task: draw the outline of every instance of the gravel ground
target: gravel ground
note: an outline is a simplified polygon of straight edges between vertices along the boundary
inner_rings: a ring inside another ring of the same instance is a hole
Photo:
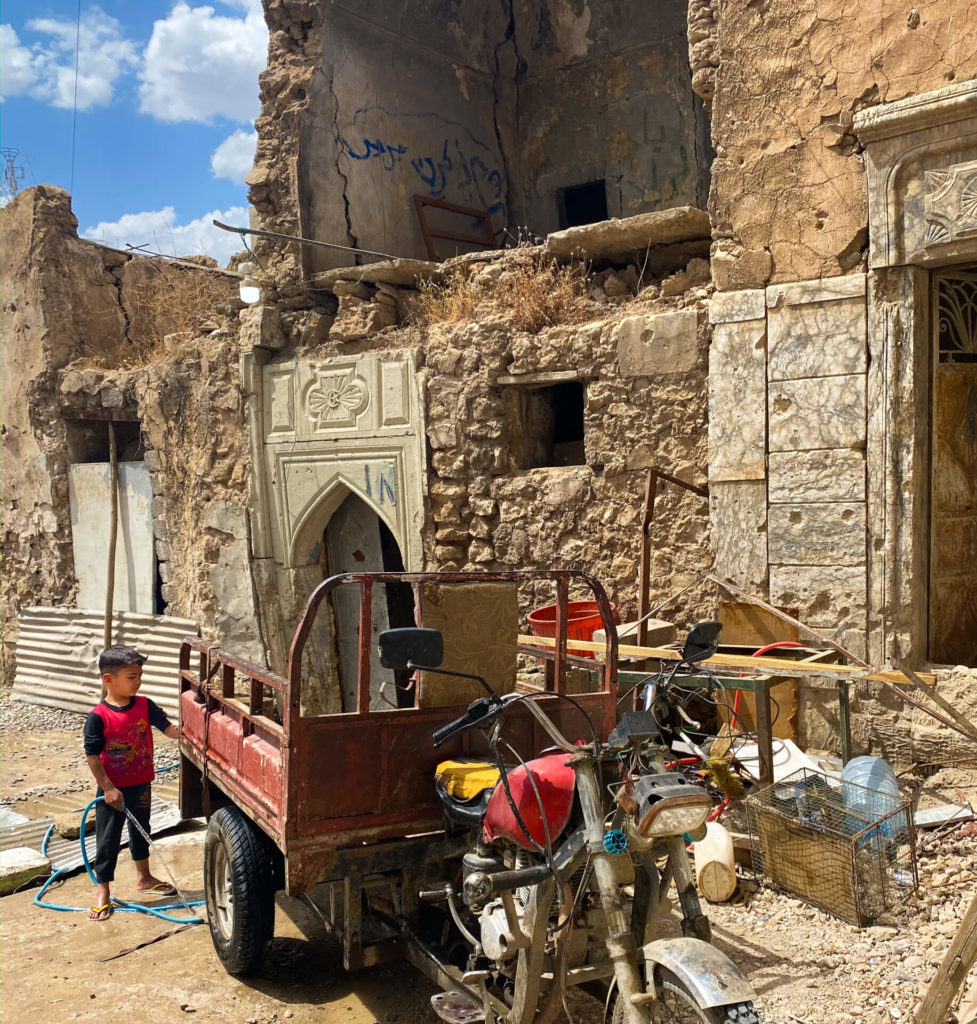
[[[919,890],[870,928],[857,929],[800,901],[766,888],[753,893],[748,905],[706,904],[717,944],[745,971],[756,991],[766,1024],[908,1024],[977,891],[977,822],[922,834],[918,846]],[[0,695],[0,733],[4,747],[3,802],[15,804],[50,793],[70,793],[91,790],[91,781],[81,750],[83,715],[11,701],[6,694]],[[904,791],[922,806],[967,799],[977,807],[977,768],[955,766],[910,772],[900,780]],[[157,767],[175,761],[175,743],[157,744]],[[977,968],[960,991],[977,985]],[[427,1011],[418,1020],[435,1021]],[[367,984],[351,976],[351,986]],[[49,740],[31,735],[47,733]]]
[[[9,693],[0,694],[0,738],[7,734],[38,731],[66,731],[81,730],[86,716],[79,713],[25,703],[10,698]]]

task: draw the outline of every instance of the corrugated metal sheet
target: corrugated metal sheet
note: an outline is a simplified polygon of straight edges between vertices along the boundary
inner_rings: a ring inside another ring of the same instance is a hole
[[[23,846],[40,851],[44,836],[52,823],[52,818],[42,818],[23,824],[0,829],[0,851]],[[55,869],[75,870],[84,866],[78,839],[66,840],[54,832],[47,848],[47,854]],[[180,823],[181,819],[179,809],[175,804],[154,798],[150,823],[150,834],[155,835]],[[86,826],[86,850],[90,860],[95,856],[94,814],[90,814]],[[128,845],[128,830],[123,829],[122,846]],[[73,809],[78,807],[77,797]]]
[[[16,650],[17,666],[11,697],[30,703],[84,713],[90,710],[99,699],[101,689],[96,660],[103,644],[104,612],[70,608],[26,607],[18,615],[19,633]],[[186,635],[199,635],[197,624],[193,620],[120,611],[114,615],[114,642],[136,647],[149,657],[143,671],[142,694],[150,697],[172,716],[176,717],[180,644]]]

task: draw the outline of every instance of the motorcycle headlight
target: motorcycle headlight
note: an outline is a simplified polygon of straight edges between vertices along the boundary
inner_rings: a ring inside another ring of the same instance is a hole
[[[712,807],[712,800],[705,794],[689,798],[676,798],[656,801],[636,823],[637,831],[646,838],[669,836],[695,832],[705,822]]]
[[[640,835],[646,838],[661,837],[694,832],[701,828],[712,808],[712,800],[704,790],[680,776],[666,773],[642,777],[634,786],[633,794],[639,808],[635,816],[635,826]]]

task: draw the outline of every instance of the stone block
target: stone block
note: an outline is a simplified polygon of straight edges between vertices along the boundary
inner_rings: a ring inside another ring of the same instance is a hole
[[[710,483],[710,515],[712,527],[712,542],[715,556],[714,567],[718,574],[745,588],[762,594],[766,590],[767,564],[766,482],[762,480]]]
[[[687,309],[650,316],[625,317],[613,330],[612,339],[617,347],[620,372],[626,376],[653,376],[694,370],[699,362],[698,315],[695,309]]]
[[[864,297],[866,289],[866,274],[852,274],[843,276],[819,278],[812,280],[773,285],[766,288],[766,301],[768,308],[772,308],[810,303],[823,303],[847,298]]]
[[[766,297],[763,288],[716,293],[709,302],[709,321],[714,324],[752,320],[764,320],[766,315]]]
[[[709,482],[724,480],[763,480],[765,473],[766,434],[766,370],[765,321],[761,319],[716,324],[709,353]]]
[[[865,375],[842,376],[792,381],[777,381],[768,383],[769,447],[770,452],[839,448],[860,448],[864,446],[866,435],[866,404]]]
[[[697,239],[710,239],[711,230],[708,212],[689,206],[685,206],[636,215],[621,219],[613,218],[595,223],[576,226],[548,235],[543,248],[544,255],[566,257],[580,255],[592,258],[631,257],[649,247]]]
[[[785,565],[770,567],[770,602],[779,607],[797,607],[801,621],[819,628],[835,627],[844,620],[854,628],[864,627],[866,616],[867,581],[865,567]]]
[[[811,504],[771,505],[768,512],[769,558],[771,564],[838,565],[864,565],[866,558],[866,516],[864,503],[823,503]]]
[[[769,310],[768,323],[769,378],[773,380],[802,379],[864,372],[867,364],[866,307],[864,292],[859,297],[794,305],[781,304]]]
[[[276,306],[255,305],[241,310],[239,316],[241,345],[243,349],[258,347],[274,350],[282,349],[285,344],[285,336],[281,329],[280,313]]]
[[[768,249],[747,249],[737,253],[718,251],[713,253],[711,260],[713,280],[717,288],[722,290],[741,289],[763,285],[770,279],[772,268],[772,256]]]
[[[772,452],[768,458],[769,502],[776,503],[865,501],[866,489],[866,464],[863,452],[849,449],[827,449],[802,452]]]
[[[48,858],[30,847],[15,847],[0,852],[0,896],[10,894],[36,877],[49,875],[51,871],[51,864]]]

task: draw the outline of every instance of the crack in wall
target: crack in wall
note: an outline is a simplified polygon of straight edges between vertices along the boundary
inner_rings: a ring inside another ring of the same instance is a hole
[[[506,204],[507,218],[511,225],[513,214],[511,187],[511,169],[500,125],[499,110],[503,97],[501,86],[501,68],[500,51],[511,41],[515,60],[514,99],[514,119],[518,125],[520,68],[522,62],[516,40],[515,23],[514,0],[508,0],[507,10],[508,20],[504,37],[493,49],[492,85],[493,93],[493,128],[505,176]],[[516,158],[518,162],[519,154],[517,148]]]
[[[326,79],[329,92],[334,104],[333,117],[333,136],[336,146],[336,171],[342,181],[342,196],[347,235],[347,240],[351,246],[357,247],[359,243],[352,225],[350,200],[348,195],[349,177],[341,168],[342,149],[340,144],[341,140],[339,125],[340,100],[335,90],[333,77],[326,74],[325,68],[319,67],[319,71]],[[358,253],[355,258],[358,264],[360,258]]]
[[[122,334],[125,341],[131,344],[133,339],[130,334],[132,324],[125,305],[123,290],[123,283],[121,277],[117,272],[122,270],[131,259],[131,257],[124,263],[105,267],[106,272],[112,277],[116,292],[117,303],[123,319],[123,327]]]

